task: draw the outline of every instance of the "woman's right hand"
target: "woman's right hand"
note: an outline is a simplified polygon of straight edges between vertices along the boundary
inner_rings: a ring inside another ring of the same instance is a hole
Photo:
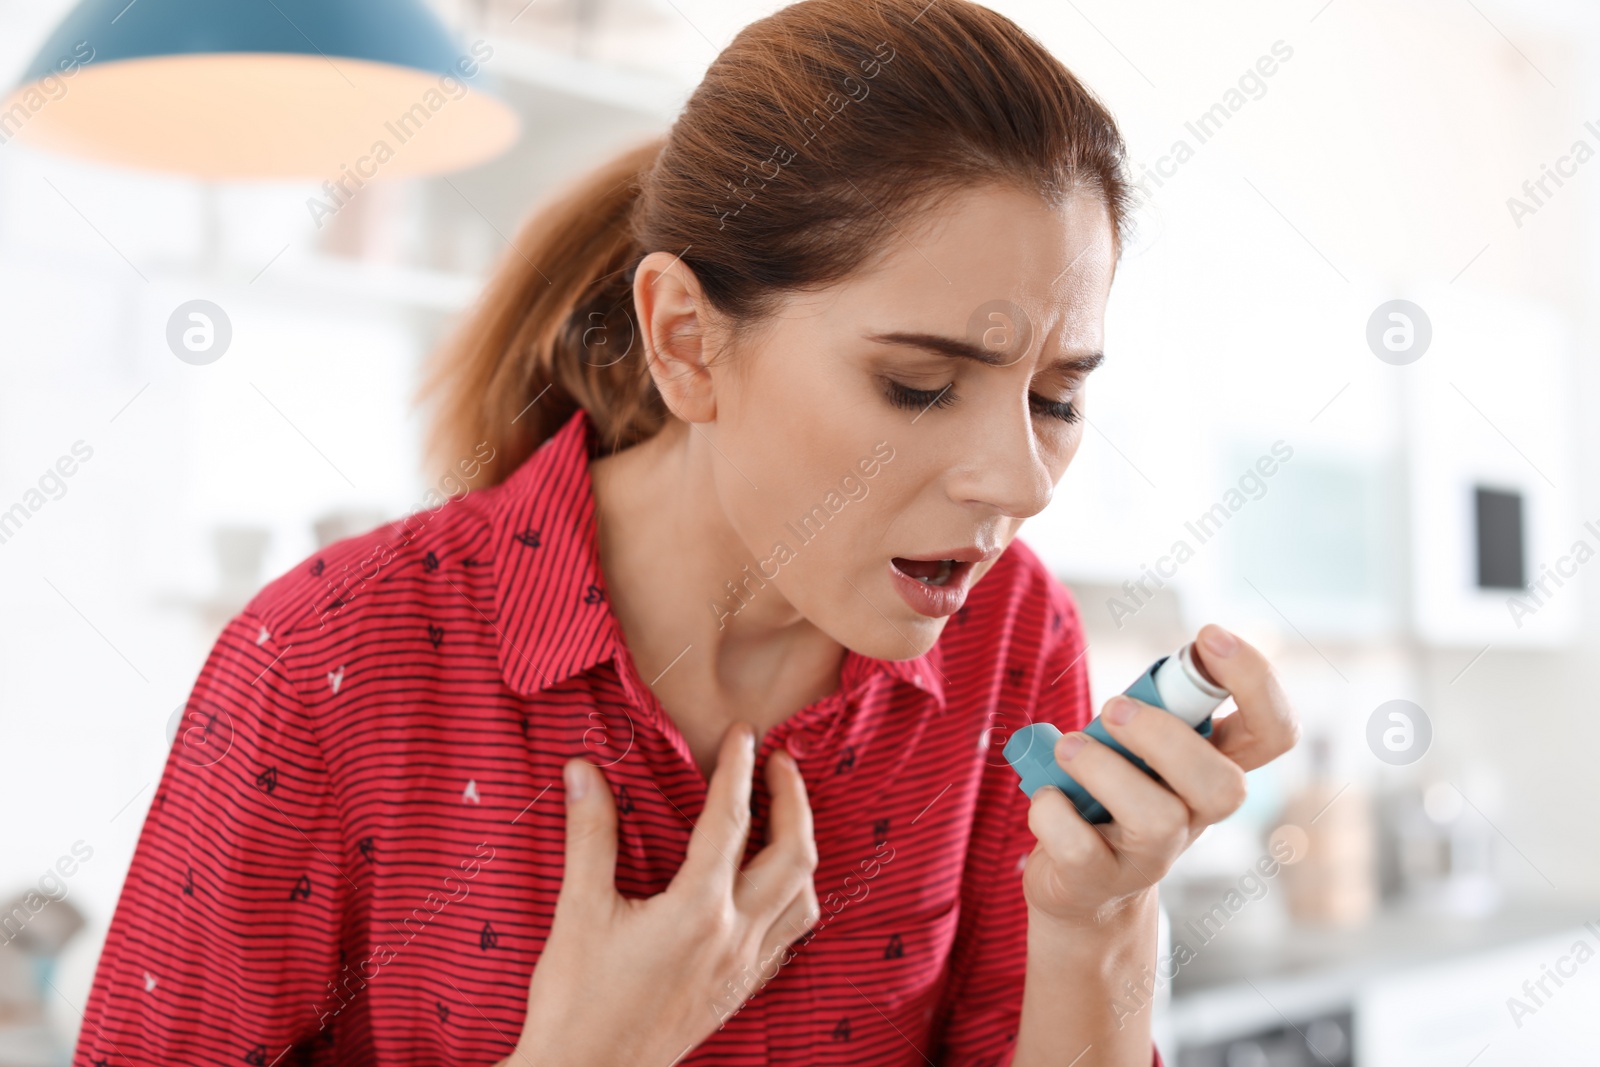
[[[595,1067],[623,1063],[668,1067],[707,1038],[778,970],[790,944],[804,935],[821,915],[812,879],[817,863],[811,812],[800,771],[788,752],[779,748],[767,762],[766,777],[772,799],[769,844],[740,872],[749,827],[756,732],[748,724],[736,723],[724,734],[702,812],[693,830],[683,864],[665,891],[646,899],[624,899],[615,888],[617,825],[612,792],[601,770],[581,759],[569,760],[564,769],[568,797],[565,870],[549,936],[530,983],[527,1017],[514,1054],[502,1063],[516,1067]]]

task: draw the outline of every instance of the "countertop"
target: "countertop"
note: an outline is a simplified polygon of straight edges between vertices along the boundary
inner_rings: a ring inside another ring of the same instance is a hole
[[[1187,942],[1196,945],[1194,957],[1178,966],[1160,1027],[1168,1040],[1206,1041],[1226,1038],[1240,1032],[1349,1007],[1357,990],[1374,978],[1551,936],[1591,923],[1600,931],[1600,901],[1528,900],[1509,902],[1494,913],[1480,918],[1458,917],[1416,910],[1381,910],[1364,927],[1348,930],[1316,929],[1293,925],[1272,936],[1225,929],[1212,941],[1201,945],[1192,935]],[[1174,929],[1173,938],[1183,940],[1184,929]]]

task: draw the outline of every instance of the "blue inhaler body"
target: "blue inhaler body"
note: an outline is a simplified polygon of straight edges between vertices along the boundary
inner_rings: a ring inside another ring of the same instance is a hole
[[[1194,658],[1192,642],[1174,654],[1157,660],[1123,692],[1128,696],[1170,712],[1196,729],[1201,736],[1209,737],[1212,730],[1212,712],[1231,694],[1208,678]],[[1002,753],[1021,779],[1020,787],[1030,798],[1041,785],[1051,784],[1059,787],[1086,820],[1094,824],[1112,821],[1109,813],[1088,791],[1059,766],[1054,757],[1055,745],[1063,733],[1052,723],[1040,722],[1018,729],[1007,742]],[[1159,777],[1146,763],[1112,738],[1098,715],[1082,732],[1115,750],[1153,778]]]

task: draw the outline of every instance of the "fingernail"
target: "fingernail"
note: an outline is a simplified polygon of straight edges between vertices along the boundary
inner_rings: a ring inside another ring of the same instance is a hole
[[[569,761],[564,768],[564,780],[566,787],[566,796],[569,804],[581,800],[587,791],[588,785],[587,775],[579,770],[576,765],[576,761]]]
[[[1130,721],[1137,709],[1135,702],[1119,694],[1111,700],[1105,714],[1112,723],[1119,725],[1124,725]]]
[[[1207,651],[1211,652],[1221,657],[1230,656],[1238,647],[1238,640],[1231,632],[1213,624],[1206,634],[1203,639]]]
[[[1056,752],[1059,759],[1070,760],[1082,749],[1087,740],[1085,736],[1080,733],[1070,733],[1063,736],[1057,743]]]

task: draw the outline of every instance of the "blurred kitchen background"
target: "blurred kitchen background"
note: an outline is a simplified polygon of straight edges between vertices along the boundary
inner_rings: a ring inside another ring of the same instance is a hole
[[[1241,0],[1224,8],[1165,0],[992,0],[1096,89],[1121,121],[1145,195],[1112,297],[1106,366],[1094,377],[1086,442],[1049,508],[1023,534],[1078,595],[1097,705],[1207,620],[1227,624],[1269,652],[1306,726],[1301,747],[1253,776],[1249,803],[1202,838],[1162,886],[1169,931],[1160,966],[1125,1009],[1154,1012],[1168,1062],[1185,1067],[1451,1067],[1600,1062],[1600,849],[1597,845],[1600,631],[1600,434],[1582,412],[1600,410],[1594,294],[1599,290],[1600,10],[1578,0]],[[428,492],[412,398],[421,361],[468,308],[523,217],[563,181],[669,124],[706,65],[741,26],[783,5],[771,0],[436,0],[434,14],[481,63],[472,99],[505,101],[518,123],[486,110],[466,137],[498,153],[428,175],[402,158],[332,213],[307,208],[330,197],[320,180],[201,180],[64,154],[29,141],[84,79],[0,124],[0,515],[0,713],[3,723],[0,992],[0,1067],[65,1063],[111,912],[190,685],[222,624],[261,585],[324,543],[417,509]],[[0,75],[14,87],[74,5],[63,0],[0,0]],[[212,355],[175,356],[189,301],[211,302]],[[261,120],[262,143],[299,134],[281,118]]]

